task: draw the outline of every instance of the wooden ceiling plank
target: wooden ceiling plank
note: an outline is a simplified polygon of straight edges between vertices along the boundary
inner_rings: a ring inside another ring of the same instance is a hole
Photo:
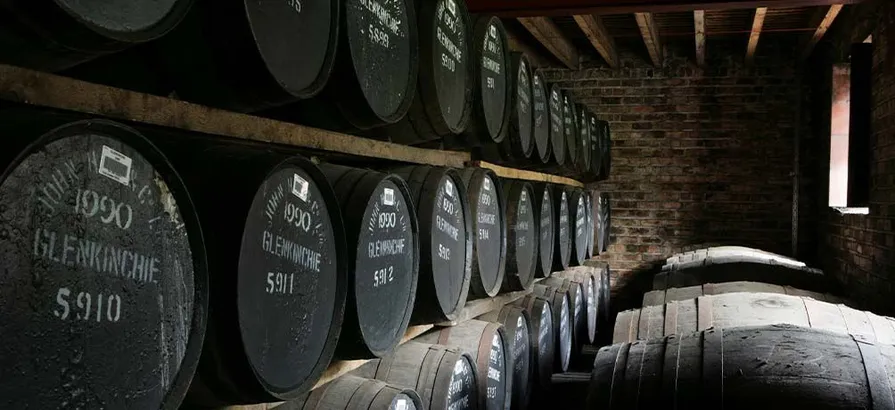
[[[705,10],[695,10],[694,15],[695,41],[697,63],[700,67],[705,65],[705,55],[706,51],[705,47],[706,43],[705,26]]]
[[[554,68],[558,66],[552,59],[543,55],[543,53],[533,47],[522,39],[520,39],[518,34],[509,28],[507,28],[507,38],[509,49],[514,52],[520,52],[526,55],[531,65],[537,68]]]
[[[611,68],[617,68],[619,65],[618,54],[616,50],[614,38],[609,35],[600,17],[592,15],[577,15],[572,16],[590,42]]]
[[[755,10],[749,41],[747,46],[746,63],[750,65],[753,64],[755,52],[757,48],[759,38],[767,12],[767,7],[760,7]]]
[[[546,17],[527,17],[518,19],[518,21],[561,62],[567,67],[574,70],[579,69],[579,55],[577,50],[555,24],[553,21]]]
[[[761,7],[784,8],[827,6],[838,4],[852,4],[859,3],[864,0],[553,0],[549,1],[539,0],[466,0],[470,12],[493,14],[503,17],[517,17],[550,16],[625,14],[640,12],[662,13],[667,12],[690,12],[696,10],[744,9],[753,9]]]
[[[804,47],[802,55],[802,60],[807,59],[811,54],[817,43],[821,40],[836,18],[844,5],[841,4],[837,4],[829,7],[829,8],[812,36]]]
[[[662,48],[658,32],[658,28],[656,24],[652,13],[647,13],[634,13],[635,17],[646,47],[652,61],[655,66],[659,67],[662,65],[663,57]]]

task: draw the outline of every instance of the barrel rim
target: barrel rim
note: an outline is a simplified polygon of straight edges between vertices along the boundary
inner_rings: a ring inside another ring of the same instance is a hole
[[[505,140],[508,144],[510,153],[516,160],[526,161],[530,159],[535,149],[534,126],[534,117],[532,73],[531,64],[530,60],[524,52],[516,52],[514,51],[509,53],[509,64],[508,66],[511,70],[509,91],[511,96],[510,103],[509,133]],[[529,141],[527,146],[521,146],[521,132],[520,121],[525,121],[519,117],[518,106],[518,75],[524,62],[525,68],[525,74],[528,78],[529,114],[527,120],[529,124]]]
[[[472,117],[474,92],[472,79],[475,74],[475,64],[466,64],[465,74],[467,78],[463,108],[460,120],[456,125],[448,124],[444,117],[444,110],[439,101],[434,79],[422,74],[434,72],[434,61],[435,57],[434,47],[419,47],[419,68],[417,92],[427,103],[425,112],[431,126],[438,135],[458,135],[465,131]],[[437,25],[433,24],[430,30],[419,30],[421,21],[430,21],[435,17],[438,1],[420,1],[415,4],[419,6],[417,27],[420,45],[432,42]],[[466,39],[465,55],[468,63],[472,55],[472,20],[469,15],[465,1],[458,1],[454,4],[459,8],[458,13],[464,22],[464,35]]]
[[[580,133],[578,129],[579,123],[578,113],[576,109],[577,103],[576,104],[569,90],[562,90],[561,94],[562,96],[564,105],[568,105],[571,116],[572,135],[565,134],[565,128],[564,131],[566,158],[566,164],[570,170],[575,170],[579,169],[579,163],[578,146],[573,142],[577,142]]]
[[[539,233],[538,226],[539,220],[533,218],[533,229],[535,232],[534,251],[529,258],[532,258],[530,272],[525,275],[526,279],[523,281],[522,276],[515,258],[506,258],[506,270],[503,280],[505,287],[510,290],[526,290],[530,289],[534,282],[535,277],[536,265],[538,261],[538,253],[540,249]],[[530,202],[534,202],[534,197],[531,183],[521,180],[514,180],[508,179],[503,186],[502,193],[506,205],[505,212],[505,224],[507,227],[507,254],[509,254],[509,243],[515,243],[515,236],[515,229],[510,228],[510,221],[516,222],[516,215],[512,215],[518,212],[518,208],[514,207],[510,210],[510,203],[518,203],[519,200],[511,201],[511,198],[520,198],[523,191],[526,192]],[[534,209],[534,205],[532,205],[532,213],[535,214]],[[515,252],[517,259],[519,256],[518,252]]]
[[[463,170],[460,174],[462,179],[467,190],[474,182],[476,186],[482,186],[485,177],[489,177],[493,184],[498,204],[498,212],[502,217],[505,213],[506,206],[502,193],[502,183],[494,171],[486,168],[468,167]],[[506,242],[507,233],[506,220],[503,216],[502,221],[499,225],[500,237],[500,253],[498,261],[497,275],[494,286],[490,289],[484,289],[484,283],[476,283],[475,274],[471,279],[470,283],[471,287],[478,285],[482,286],[482,290],[489,297],[496,296],[499,292],[505,276],[507,247]],[[472,263],[475,267],[478,262],[478,251],[476,241],[478,237],[473,237],[473,252],[470,256],[475,259]],[[477,206],[470,201],[470,209],[471,213],[477,213]],[[474,294],[479,290],[475,289],[471,289],[470,293]],[[479,278],[478,282],[482,282]]]
[[[108,29],[94,24],[65,7],[56,0],[51,0],[63,13],[74,21],[81,27],[85,28],[91,32],[100,36],[120,42],[133,44],[144,43],[159,38],[163,36],[175,28],[184,18],[193,6],[194,0],[177,0],[174,4],[169,12],[161,19],[146,29],[130,32],[124,32]]]
[[[539,244],[538,251],[538,256],[536,260],[535,277],[549,277],[552,272],[555,244],[551,245],[547,255],[541,255],[541,235],[540,222],[542,217],[543,197],[545,193],[549,196],[547,202],[550,212],[550,219],[551,229],[554,231],[550,239],[555,241],[556,220],[556,215],[554,205],[554,195],[550,184],[545,183],[532,184],[534,189],[538,191],[540,199],[537,203],[535,210],[538,222],[538,240]],[[543,258],[545,256],[549,259],[545,261]]]
[[[198,366],[208,322],[209,287],[205,241],[195,206],[183,180],[163,153],[148,138],[132,127],[116,122],[104,119],[86,119],[71,122],[49,129],[21,150],[0,174],[0,186],[24,160],[48,144],[61,139],[91,133],[96,133],[122,142],[138,151],[162,177],[170,192],[175,196],[179,213],[187,228],[193,267],[194,297],[189,337],[179,369],[169,388],[162,397],[160,407],[164,409],[175,409],[185,397]]]
[[[566,152],[565,141],[565,131],[563,105],[563,96],[564,94],[557,83],[553,83],[550,87],[548,93],[549,97],[547,99],[549,113],[550,109],[549,107],[554,91],[559,95],[559,105],[560,127],[559,136],[558,140],[552,131],[552,115],[550,115],[550,125],[551,123],[549,138],[552,149],[552,158],[556,165],[562,166],[565,165],[565,156]]]
[[[457,189],[458,194],[464,214],[465,236],[465,243],[466,257],[464,263],[463,283],[461,286],[461,293],[459,298],[457,304],[451,312],[445,312],[445,319],[452,321],[458,318],[464,309],[469,293],[469,289],[472,273],[472,249],[474,245],[473,228],[471,213],[471,207],[468,201],[467,193],[465,189]],[[456,187],[462,187],[464,183],[459,171],[453,168],[448,168],[432,167],[444,170],[443,177],[450,177]]]
[[[466,131],[479,131],[473,133],[481,141],[487,144],[499,144],[507,138],[507,131],[510,115],[511,97],[509,87],[510,81],[505,82],[507,88],[504,100],[504,108],[500,118],[500,124],[497,135],[490,135],[486,125],[482,99],[475,96],[481,93],[481,61],[479,48],[475,47],[472,54],[476,62],[474,65],[475,69],[473,76],[474,86],[473,102],[476,115],[482,123],[484,130],[469,129]],[[489,26],[494,24],[502,45],[501,52],[505,66],[509,66],[510,58],[505,26],[497,16],[489,15],[475,18],[471,45],[482,43],[478,40],[484,38]]]
[[[544,109],[545,118],[544,121],[544,143],[545,149],[542,153],[537,143],[537,135],[534,117],[534,109],[532,109],[532,136],[541,165],[545,165],[549,163],[552,156],[552,144],[550,138],[549,87],[547,87],[542,73],[544,69],[540,69],[531,70],[532,86],[532,104],[534,107],[534,98],[535,77],[543,90],[545,108]]]
[[[283,160],[272,167],[261,180],[266,181],[277,172],[292,168],[298,168],[307,173],[313,180],[321,194],[323,201],[327,207],[333,229],[333,240],[336,251],[336,272],[335,297],[333,309],[333,318],[325,339],[335,341],[339,339],[345,316],[348,287],[348,280],[347,267],[345,261],[347,256],[345,224],[334,189],[317,165],[301,155],[294,155]],[[245,353],[246,361],[251,369],[254,376],[265,392],[278,399],[294,399],[308,392],[314,385],[325,371],[335,355],[337,343],[325,343],[317,360],[305,380],[281,392],[260,377],[254,364],[248,358],[247,347],[242,343]],[[244,330],[239,326],[240,336]]]

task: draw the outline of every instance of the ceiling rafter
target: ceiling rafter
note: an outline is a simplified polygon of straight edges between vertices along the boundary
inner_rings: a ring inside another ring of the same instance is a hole
[[[706,44],[705,23],[705,10],[695,10],[694,15],[695,41],[697,63],[700,67],[705,65]]]
[[[526,17],[517,19],[537,40],[561,62],[567,67],[574,70],[579,69],[579,54],[576,48],[553,22],[553,21],[546,17]]]
[[[844,5],[838,4],[829,7],[820,22],[812,36],[805,45],[801,57],[802,60],[806,59],[810,56],[818,42],[823,38],[827,31],[835,20]]]
[[[760,34],[762,29],[767,11],[767,7],[760,7],[755,10],[752,26],[748,43],[745,60],[747,64],[751,65],[753,62],[759,39]]]
[[[651,60],[656,67],[661,66],[663,61],[663,53],[657,26],[652,13],[645,12],[641,13],[635,13],[635,18]]]
[[[611,68],[617,68],[619,64],[618,54],[616,50],[615,42],[613,37],[609,35],[600,17],[592,15],[575,15],[573,18],[590,42]]]

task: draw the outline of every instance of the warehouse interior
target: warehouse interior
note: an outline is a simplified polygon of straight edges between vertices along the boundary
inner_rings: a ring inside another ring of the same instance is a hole
[[[0,324],[0,409],[477,410],[720,408],[895,409],[895,3],[891,0],[28,0],[1,0],[0,9]]]

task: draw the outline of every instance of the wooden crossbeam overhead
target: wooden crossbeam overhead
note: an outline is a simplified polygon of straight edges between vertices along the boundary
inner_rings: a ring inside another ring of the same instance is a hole
[[[510,50],[516,52],[520,52],[526,55],[531,65],[536,68],[553,68],[558,66],[553,60],[543,55],[543,53],[536,49],[526,42],[520,39],[517,33],[510,28],[506,29],[508,45]]]
[[[816,30],[803,49],[802,58],[803,60],[809,57],[817,43],[821,40],[843,7],[843,4],[831,5],[823,17]]]
[[[840,4],[855,4],[863,0],[549,0],[467,0],[469,12],[495,14],[502,17],[560,16],[597,14],[624,14],[640,12],[682,12],[698,10],[739,9],[767,7],[776,8],[786,8],[835,5]]]
[[[658,32],[658,28],[653,17],[652,13],[635,13],[635,17],[646,47],[652,61],[654,65],[658,67],[662,65],[663,57],[662,48]]]
[[[546,48],[561,62],[567,67],[574,70],[579,69],[579,55],[577,50],[554,23],[548,17],[531,17],[527,18],[518,18],[519,22]]]
[[[611,68],[617,68],[619,64],[614,38],[609,35],[600,17],[592,15],[574,15],[574,19],[586,36],[590,42]]]
[[[745,60],[747,64],[752,64],[760,35],[764,22],[767,11],[767,7],[760,7],[755,10],[750,36],[747,47],[747,51]]]
[[[695,10],[694,15],[695,41],[697,65],[701,66],[705,66],[705,52],[706,54],[705,45],[706,41],[705,30],[705,10]]]

